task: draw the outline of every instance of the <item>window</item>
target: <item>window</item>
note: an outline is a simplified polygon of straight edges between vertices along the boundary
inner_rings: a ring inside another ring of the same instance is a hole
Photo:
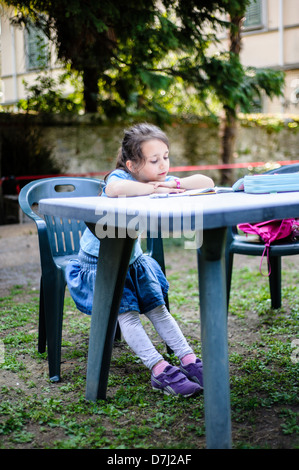
[[[258,29],[262,27],[263,26],[262,19],[262,0],[251,0],[246,10],[245,19],[244,24],[243,25],[244,29]]]
[[[258,97],[254,99],[250,111],[249,109],[249,113],[261,113],[263,110],[263,103],[261,99],[261,98]]]
[[[33,25],[29,25],[25,32],[26,61],[26,67],[28,71],[33,70],[46,68],[48,64],[48,40],[42,31]]]

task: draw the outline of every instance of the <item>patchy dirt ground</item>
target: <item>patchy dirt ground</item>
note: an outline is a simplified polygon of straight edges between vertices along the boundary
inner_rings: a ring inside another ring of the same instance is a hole
[[[0,226],[0,296],[5,296],[13,286],[27,284],[28,282],[32,283],[32,287],[39,288],[40,268],[38,241],[36,227],[34,223],[26,223],[24,224],[16,224]]]
[[[16,225],[0,226],[0,297],[6,296],[14,285],[29,285],[34,289],[39,290],[40,268],[38,242],[35,224],[29,223]],[[263,408],[259,418],[255,420],[254,443],[257,447],[260,443],[264,444],[266,435],[269,448],[294,448],[294,436],[282,435],[277,413],[272,409]],[[241,326],[236,316],[228,315],[228,330],[229,340],[233,338],[233,348],[230,352],[238,349],[237,345],[244,341],[248,343],[253,343],[257,336],[257,327],[258,321],[257,314],[253,312],[248,316],[248,321]],[[47,362],[31,361],[26,366],[35,377],[39,377],[39,387],[49,386],[47,379]],[[183,312],[183,316],[191,322],[184,324],[185,334],[194,336],[194,322],[198,320],[197,313],[186,305]],[[180,257],[180,263],[182,267],[182,271],[193,266],[196,270],[196,260],[194,254],[191,250],[182,250]],[[1,372],[1,383],[12,387],[16,386],[17,375],[6,370]],[[258,276],[258,260],[254,257],[241,257],[235,256],[235,268],[240,267],[245,262],[257,267]],[[74,363],[65,362],[62,366],[63,373],[67,374],[68,368],[74,368]],[[177,262],[177,255],[174,251],[172,259],[166,260],[171,265]],[[55,393],[55,383],[49,389],[49,393]],[[25,387],[24,392],[27,384],[22,385],[22,378],[18,383],[19,388]],[[115,348],[114,354],[118,354],[117,348],[121,352],[122,345]],[[52,438],[59,439],[54,428]],[[290,263],[297,263],[294,256]],[[238,428],[234,428],[233,435],[238,432]],[[22,444],[17,447],[29,447]],[[47,440],[51,441],[49,434]]]
[[[30,283],[33,288],[39,288],[40,272],[40,263],[38,241],[37,231],[34,223],[23,223],[25,224],[0,225],[0,296],[5,296],[13,286]],[[180,259],[182,267],[192,267],[196,268],[196,260],[193,250],[183,250],[184,260]],[[244,262],[244,257],[235,256],[234,265],[238,269]],[[253,257],[246,257],[246,265],[257,266],[257,260]]]

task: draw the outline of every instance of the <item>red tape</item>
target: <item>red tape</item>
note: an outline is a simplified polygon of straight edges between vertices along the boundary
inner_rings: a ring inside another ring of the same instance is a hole
[[[182,166],[170,167],[169,172],[190,172],[194,171],[217,170],[221,170],[239,168],[251,168],[265,166],[268,162],[250,162],[245,163],[236,163],[224,164],[206,165],[186,166]],[[24,176],[18,176],[14,177],[16,181],[27,180],[33,180],[45,178],[57,177],[61,176],[70,177],[83,177],[102,176],[106,175],[109,171],[102,171],[98,172],[75,173],[65,174],[38,175]],[[291,160],[287,161],[270,162],[274,164],[285,165],[299,163],[299,160]],[[0,184],[6,179],[9,179],[9,177],[1,177]]]
[[[202,170],[218,170],[238,168],[251,168],[255,167],[264,166],[268,164],[268,162],[248,162],[244,163],[232,163],[228,164],[208,165],[188,166],[184,166],[172,167],[168,170],[171,172],[178,172]],[[299,160],[291,160],[287,161],[270,162],[274,164],[285,165],[299,163]]]

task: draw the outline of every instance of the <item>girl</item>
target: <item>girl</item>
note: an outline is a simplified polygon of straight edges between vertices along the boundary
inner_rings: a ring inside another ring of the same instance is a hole
[[[134,244],[121,301],[118,320],[123,337],[134,352],[151,371],[151,382],[153,390],[160,390],[167,394],[187,396],[197,395],[203,388],[202,363],[195,355],[182,333],[178,325],[165,306],[165,299],[169,285],[158,263],[152,258],[143,254],[138,238]],[[136,125],[125,131],[121,148],[118,155],[116,169],[106,176],[106,188],[101,197],[141,196],[156,193],[164,193],[181,192],[187,189],[214,187],[214,182],[204,175],[195,175],[179,179],[168,176],[169,164],[169,144],[165,132],[153,125],[144,123]],[[84,313],[91,314],[93,295],[100,241],[92,234],[90,230],[86,229],[81,239],[78,259],[70,261],[66,271],[68,287],[78,309]],[[180,368],[170,365],[155,348],[146,333],[140,320],[140,312],[147,316],[160,336],[180,360]]]

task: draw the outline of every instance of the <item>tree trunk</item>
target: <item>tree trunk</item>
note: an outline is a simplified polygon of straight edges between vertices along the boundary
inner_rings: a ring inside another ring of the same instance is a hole
[[[223,164],[228,164],[232,162],[232,157],[234,152],[236,136],[237,132],[237,122],[236,118],[233,113],[228,110],[226,110],[224,119],[220,126],[221,138],[221,160]],[[221,183],[219,184],[226,186],[226,185],[231,186],[233,183],[233,173],[232,169],[229,168],[221,170]]]
[[[225,109],[224,117],[220,126],[221,148],[221,162],[224,164],[232,163],[237,132],[237,126],[236,109],[229,109]],[[244,17],[240,15],[230,18],[232,25],[230,28],[229,36],[230,42],[230,52],[231,52],[239,56],[241,49],[241,28]],[[233,169],[226,169],[221,171],[221,185],[233,185]]]
[[[96,113],[98,110],[98,95],[99,91],[98,87],[99,73],[96,68],[86,68],[83,72],[84,97],[85,109],[85,113]]]

